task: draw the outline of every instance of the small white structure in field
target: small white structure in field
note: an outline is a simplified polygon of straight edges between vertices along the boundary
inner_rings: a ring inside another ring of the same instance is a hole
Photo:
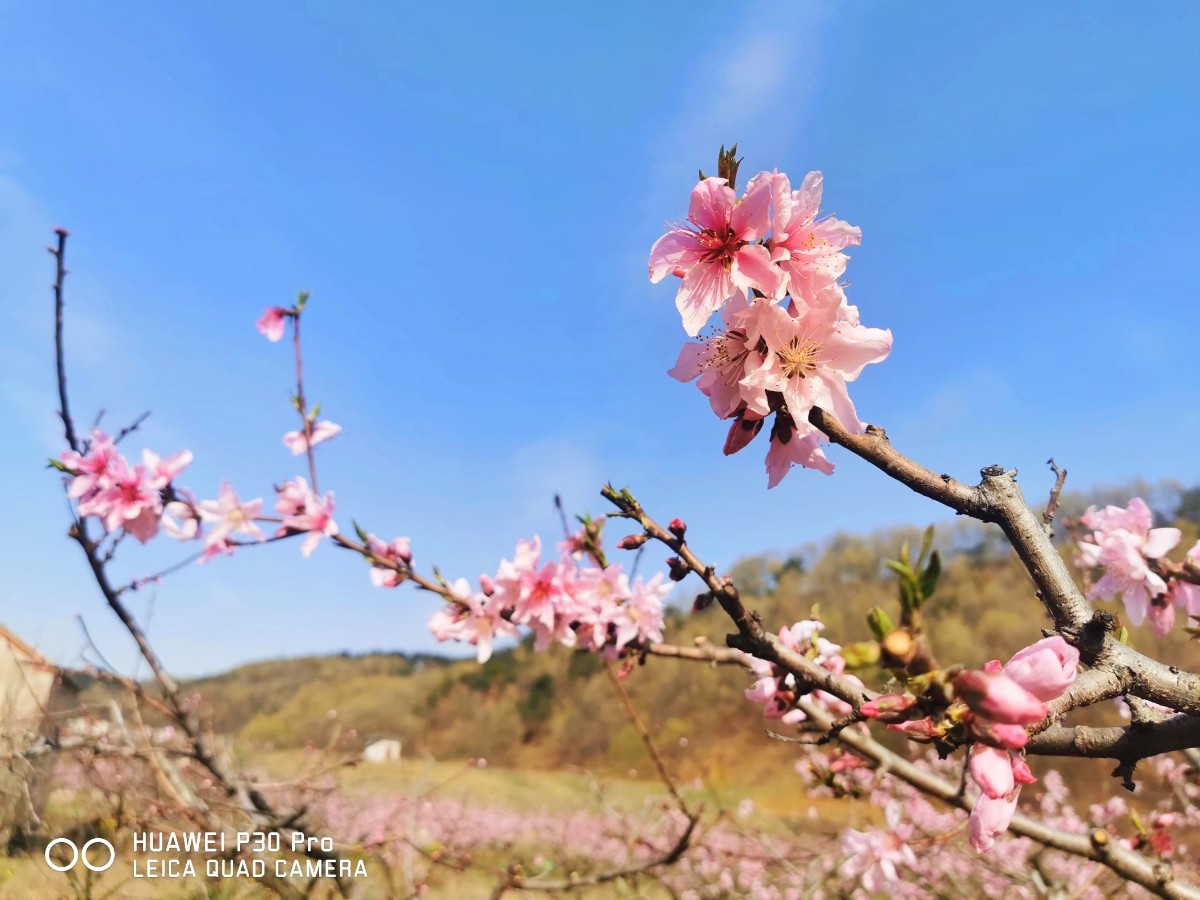
[[[401,757],[401,740],[388,738],[376,740],[366,745],[362,755],[364,760],[370,762],[380,762],[399,761]]]

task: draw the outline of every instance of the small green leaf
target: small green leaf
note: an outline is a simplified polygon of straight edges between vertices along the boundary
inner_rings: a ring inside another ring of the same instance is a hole
[[[890,569],[898,574],[902,578],[906,578],[911,579],[915,578],[915,574],[909,565],[905,562],[894,560],[886,560],[885,563]]]
[[[931,551],[934,537],[934,526],[930,524],[924,532],[921,551],[916,565],[918,569],[922,568]]]
[[[936,589],[941,572],[940,555],[935,549],[930,557],[929,563],[922,574],[920,580],[920,589],[923,599],[929,599]]]
[[[908,541],[904,541],[901,546],[899,554],[899,559],[907,566],[911,565],[910,546]]]
[[[362,543],[367,544],[369,539],[368,535],[360,525],[356,521],[352,520],[352,524],[357,535]]]
[[[299,291],[296,307],[298,313],[303,311],[310,297],[310,292],[306,291]]]
[[[51,458],[48,461],[48,467],[52,468],[60,472],[71,474],[71,472],[61,461]]]

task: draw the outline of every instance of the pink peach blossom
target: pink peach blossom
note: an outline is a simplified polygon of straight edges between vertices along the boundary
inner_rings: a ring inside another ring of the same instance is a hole
[[[788,276],[788,286],[793,296],[808,297],[820,292],[844,273],[848,257],[841,250],[861,242],[861,230],[833,217],[818,218],[823,186],[823,175],[814,170],[807,175],[798,190],[792,191],[788,176],[779,172],[773,176],[773,200],[772,235],[770,241],[771,258]]]
[[[277,342],[284,336],[286,320],[288,316],[287,311],[280,307],[274,306],[267,308],[256,323],[256,328],[272,342]]]
[[[892,338],[890,331],[863,327],[845,318],[845,304],[831,301],[818,304],[795,304],[795,316],[782,307],[760,300],[754,302],[745,319],[750,339],[761,338],[769,351],[760,365],[745,378],[746,384],[782,394],[789,413],[799,429],[806,425],[812,407],[819,407],[835,415],[844,428],[859,433],[864,429],[846,389],[847,382],[855,380],[867,364],[883,361],[890,353]],[[828,292],[840,298],[840,289],[834,286]]]
[[[649,259],[649,279],[656,284],[670,273],[683,278],[675,301],[687,333],[696,336],[712,314],[731,298],[752,288],[760,290],[771,298],[781,296],[787,277],[773,264],[767,247],[758,242],[768,233],[772,179],[764,173],[751,181],[744,196],[739,200],[724,178],[708,178],[700,182],[692,191],[687,225],[674,227],[654,244]]]
[[[311,438],[307,437],[304,431],[297,430],[286,433],[283,438],[283,443],[296,455],[304,454],[309,448],[334,437],[342,431],[341,426],[326,420],[314,424],[311,428]]]
[[[234,534],[243,534],[261,541],[267,537],[253,520],[262,515],[263,502],[261,498],[243,503],[229,482],[222,483],[217,501],[203,501],[196,505],[196,512],[202,521],[210,523],[211,527],[205,537],[206,546],[217,544],[227,545],[229,537]]]
[[[1079,659],[1079,651],[1055,634],[1017,652],[1003,667],[1003,673],[1041,701],[1048,701],[1057,698],[1075,681]]]
[[[372,534],[368,534],[367,548],[375,557],[407,567],[412,561],[410,541],[408,537],[399,537],[387,544]],[[404,582],[407,577],[405,573],[396,569],[380,565],[372,565],[369,574],[372,584],[378,587],[395,587]]]
[[[328,492],[324,498],[318,498],[310,488],[303,477],[297,477],[278,488],[276,511],[285,517],[277,533],[278,536],[307,532],[308,536],[300,548],[305,557],[310,556],[323,536],[333,536],[339,533],[338,526],[332,518],[335,506],[332,492]]]
[[[1161,558],[1180,541],[1182,532],[1176,528],[1152,528],[1152,514],[1144,500],[1134,497],[1127,508],[1111,506],[1100,509],[1091,506],[1081,517],[1081,523],[1094,530],[1091,536],[1077,545],[1083,565],[1104,567],[1104,576],[1090,589],[1089,598],[1110,600],[1120,593],[1129,619],[1135,627],[1142,624],[1150,610],[1150,599],[1167,593],[1168,587],[1165,581],[1149,567],[1147,560]],[[1165,614],[1159,611],[1157,624],[1161,628],[1165,622]]]

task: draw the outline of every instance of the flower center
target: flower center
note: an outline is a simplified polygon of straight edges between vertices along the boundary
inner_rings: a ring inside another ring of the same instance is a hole
[[[736,329],[726,332],[721,332],[708,341],[712,351],[703,364],[704,369],[714,368],[730,385],[740,381],[744,374],[744,364],[749,352],[746,342],[747,335],[742,331]]]
[[[822,346],[812,340],[801,337],[794,337],[788,344],[776,351],[784,375],[789,378],[795,377],[804,378],[816,370]]]

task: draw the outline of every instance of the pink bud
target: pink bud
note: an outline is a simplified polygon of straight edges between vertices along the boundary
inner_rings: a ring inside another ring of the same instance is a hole
[[[676,517],[672,519],[668,526],[668,530],[677,538],[682,540],[686,531],[687,526],[682,520]]]
[[[1031,724],[1041,721],[1048,713],[1046,705],[1006,674],[990,674],[980,671],[969,671],[955,678],[954,688],[957,695],[978,715],[998,723]]]
[[[991,674],[995,674],[1001,672],[1003,667],[999,660],[994,659],[986,663],[983,667],[983,671]]]
[[[480,582],[481,592],[490,597],[495,593],[495,583],[492,577],[485,573],[480,575],[479,582]]]
[[[995,799],[1007,796],[1015,786],[1013,766],[1008,753],[991,747],[976,745],[971,750],[968,771],[972,779],[986,796]]]
[[[617,545],[619,549],[630,550],[637,549],[644,545],[648,539],[648,535],[642,533],[640,534],[631,534],[624,537],[619,540]]]
[[[1020,749],[1028,743],[1028,735],[1024,727],[1019,725],[993,722],[985,719],[975,718],[970,723],[970,730],[973,736],[989,745],[1006,749]]]
[[[900,731],[917,739],[931,740],[942,736],[942,731],[935,726],[930,717],[899,723],[894,723],[887,726],[889,730]]]
[[[731,426],[723,449],[724,455],[732,455],[745,447],[757,436],[763,425],[763,419],[746,417],[737,418]]]
[[[1013,777],[1016,782],[1020,784],[1031,784],[1037,781],[1024,757],[1014,756],[1011,759]]]
[[[893,722],[897,721],[916,704],[916,699],[910,695],[892,694],[885,694],[865,703],[860,706],[859,711],[865,718],[877,718],[884,722]]]
[[[994,846],[996,838],[1008,829],[1017,806],[1017,798],[1015,792],[1011,799],[994,799],[982,794],[978,799],[969,817],[969,835],[972,846],[979,853],[985,853]]]
[[[1059,697],[1075,679],[1079,660],[1079,652],[1061,637],[1056,635],[1040,641],[1017,652],[1003,668],[1002,672],[1039,700],[1047,701]]]

